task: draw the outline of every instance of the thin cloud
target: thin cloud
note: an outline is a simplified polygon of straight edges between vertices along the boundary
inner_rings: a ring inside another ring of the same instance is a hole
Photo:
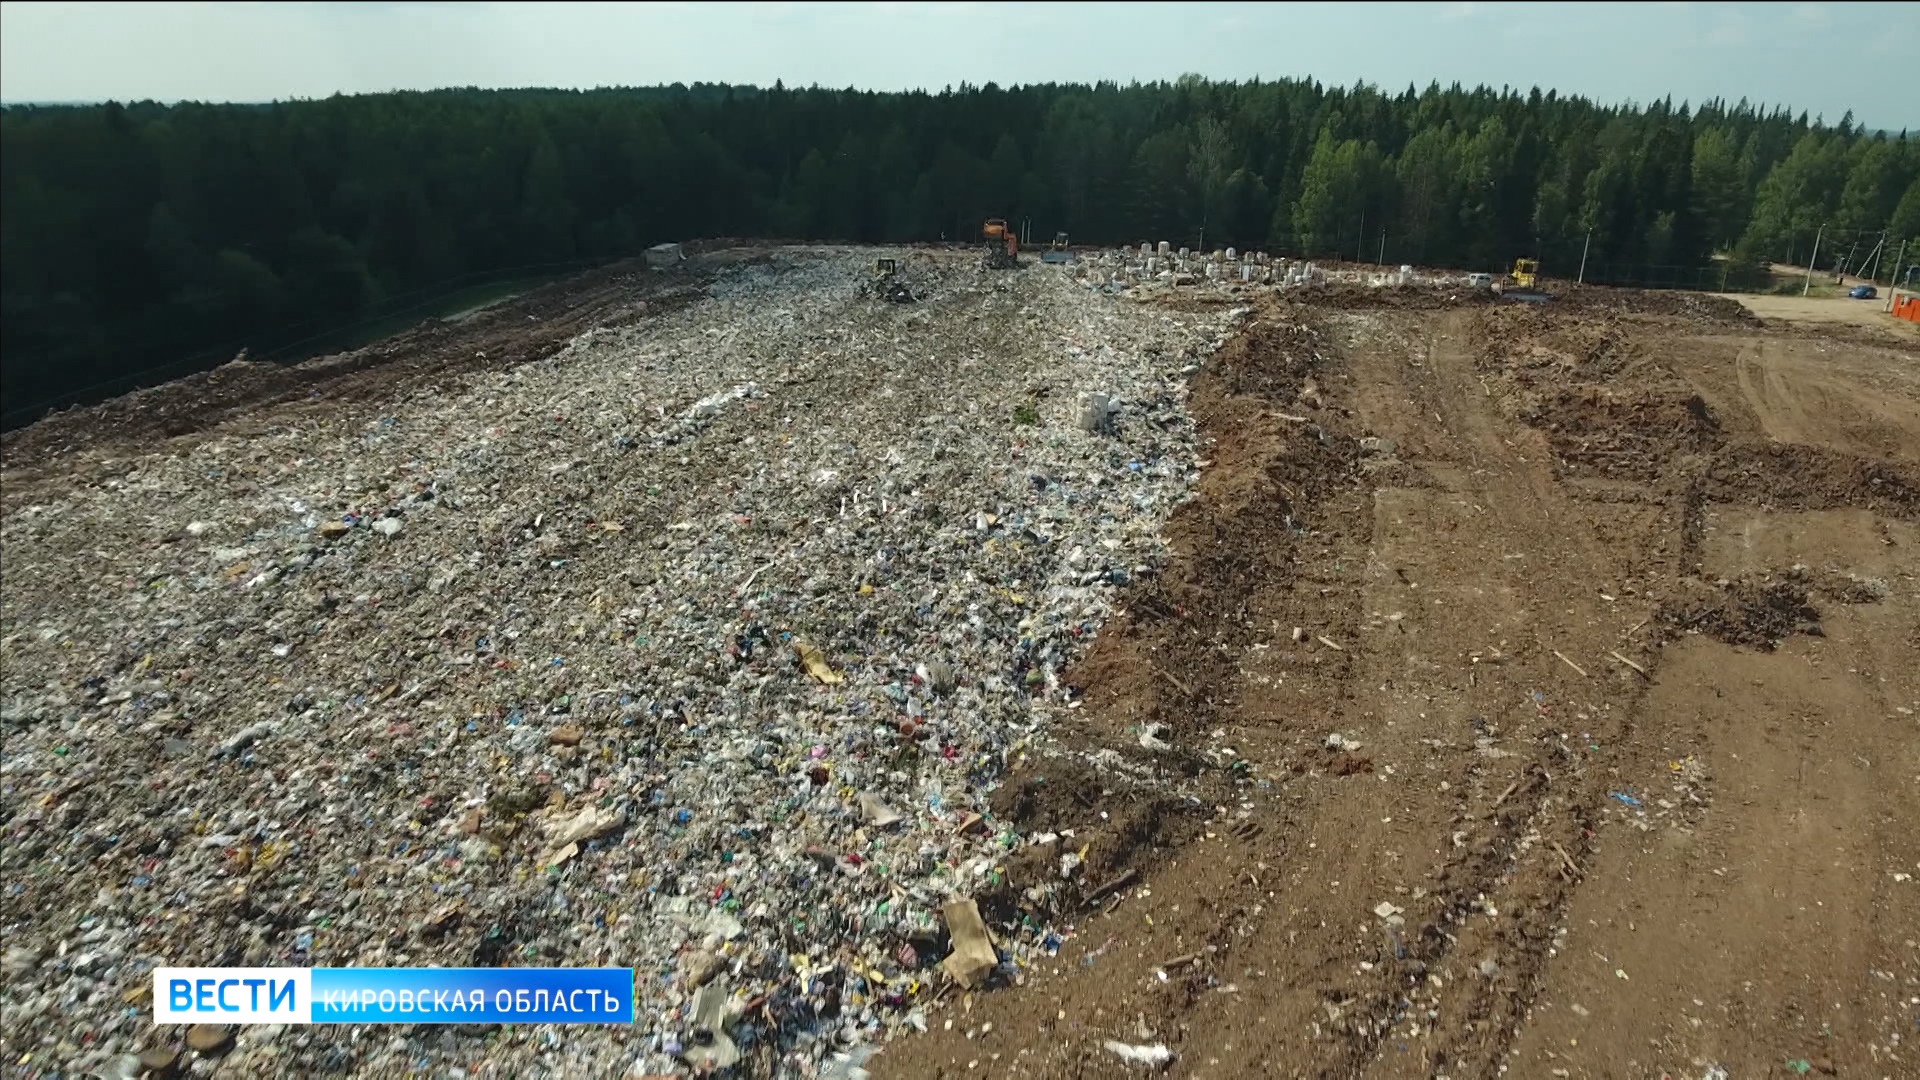
[[[1708,45],[1720,48],[1743,46],[1749,43],[1750,36],[1745,19],[1737,14],[1725,16],[1707,32],[1705,39]]]
[[[1823,28],[1831,25],[1831,15],[1824,6],[1814,4],[1800,4],[1795,9],[1796,17],[1807,24]]]

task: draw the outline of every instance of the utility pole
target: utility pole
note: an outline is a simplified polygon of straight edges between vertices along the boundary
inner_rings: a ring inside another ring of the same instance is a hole
[[[1900,283],[1899,273],[1904,255],[1904,251],[1908,241],[1904,239],[1897,253],[1892,275],[1889,282],[1890,287],[1898,287]]]
[[[1879,257],[1883,249],[1886,235],[1883,230],[1874,246],[1861,264],[1863,272],[1858,275],[1870,281],[1876,280],[1874,272],[1877,268]]]
[[[1809,294],[1812,277],[1821,239],[1824,229],[1823,222],[1816,233],[1816,238],[1813,248],[1813,253],[1810,257],[1803,290],[1803,297]]]
[[[1578,275],[1577,284],[1584,285],[1584,271],[1590,246],[1591,234],[1591,228],[1586,233]]]
[[[1377,260],[1377,264],[1384,265],[1384,252],[1385,232],[1383,228],[1379,248],[1379,254]]]
[[[1364,241],[1364,208],[1360,217],[1359,242],[1356,246],[1356,263],[1364,261],[1363,249]]]

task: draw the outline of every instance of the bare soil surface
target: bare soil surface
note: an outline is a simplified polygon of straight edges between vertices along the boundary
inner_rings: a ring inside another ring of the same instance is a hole
[[[1909,341],[1920,339],[1920,326],[1893,317],[1887,310],[1887,287],[1881,287],[1881,297],[1873,300],[1856,300],[1842,296],[1818,297],[1785,296],[1760,294],[1727,294],[1756,316],[1770,321],[1827,326],[1834,324],[1869,327]]]
[[[1920,693],[1916,542],[1920,534],[1920,353],[1908,342],[1767,329],[1730,300],[1585,289],[1569,302],[1541,308],[1334,294],[1274,305],[1198,375],[1191,406],[1212,448],[1197,494],[1173,519],[1174,563],[1158,583],[1139,587],[1075,673],[1087,702],[1064,742],[1118,744],[1149,722],[1215,786],[1209,805],[1169,808],[1082,790],[1076,799],[1005,801],[1017,826],[1091,831],[1093,842],[1088,885],[1061,953],[1004,988],[959,997],[946,1019],[876,1058],[877,1077],[1139,1075],[1107,1042],[1171,1049],[1170,1075],[1220,1077],[1610,1077],[1914,1076],[1920,1008]],[[1054,762],[1035,756],[1028,789],[1059,783]]]

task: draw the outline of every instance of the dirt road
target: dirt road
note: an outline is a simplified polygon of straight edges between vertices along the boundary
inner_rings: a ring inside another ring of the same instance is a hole
[[[1167,1046],[1183,1076],[1545,1077],[1913,1076],[1920,986],[1920,743],[1916,743],[1920,466],[1914,350],[1767,333],[1731,306],[1680,315],[1613,309],[1383,308],[1338,296],[1332,302],[1275,308],[1199,380],[1193,409],[1214,443],[1198,497],[1174,519],[1177,560],[1161,593],[1140,592],[1078,672],[1089,706],[1064,740],[1121,743],[1131,728],[1161,722],[1175,752],[1231,764],[1210,806],[1161,806],[1133,843],[1094,848],[1094,879],[1126,883],[1078,909],[1074,938],[1017,988],[963,998],[950,1023],[879,1058],[883,1077],[1137,1075],[1106,1042]],[[1110,789],[1097,807],[1004,800],[1040,829],[1095,828],[1140,800]]]
[[[1728,294],[1728,298],[1735,300],[1758,317],[1786,324],[1847,325],[1868,327],[1905,341],[1920,340],[1920,326],[1890,316],[1884,288],[1881,299],[1857,300],[1846,297],[1807,297],[1764,294]]]

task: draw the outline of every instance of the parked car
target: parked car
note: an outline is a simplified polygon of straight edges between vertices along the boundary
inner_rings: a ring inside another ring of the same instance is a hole
[[[1877,298],[1877,290],[1874,286],[1862,284],[1855,286],[1849,290],[1848,296],[1853,299],[1873,300]]]

